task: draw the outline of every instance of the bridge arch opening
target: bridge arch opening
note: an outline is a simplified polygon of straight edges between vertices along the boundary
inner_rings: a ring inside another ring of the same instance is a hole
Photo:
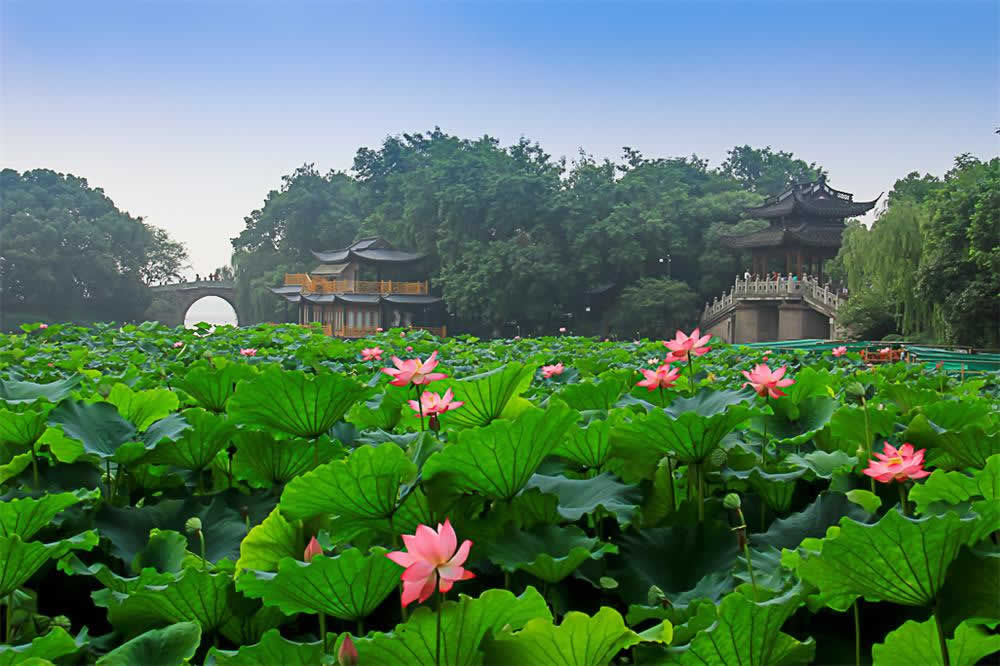
[[[227,299],[212,295],[202,297],[192,302],[184,312],[184,326],[190,328],[201,322],[217,325],[229,325],[238,326],[239,322],[237,313],[234,304]]]

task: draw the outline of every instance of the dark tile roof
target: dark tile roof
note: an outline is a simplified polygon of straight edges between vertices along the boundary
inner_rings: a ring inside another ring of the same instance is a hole
[[[364,261],[395,263],[413,262],[425,258],[423,254],[394,249],[388,242],[380,237],[360,239],[347,248],[326,252],[312,251],[313,256],[325,264],[336,264],[350,261],[354,259]]]
[[[739,236],[723,236],[721,240],[723,244],[731,248],[738,249],[765,247],[799,246],[816,247],[840,247],[842,240],[843,226],[838,225],[824,226],[802,225],[795,229],[769,229]]]
[[[439,297],[429,295],[403,294],[390,294],[382,297],[382,301],[388,303],[407,305],[426,305],[440,302],[442,299]]]
[[[751,217],[766,219],[784,217],[814,217],[840,219],[862,215],[866,213],[874,207],[881,195],[872,201],[855,202],[852,194],[833,189],[826,184],[824,179],[812,182],[793,185],[780,194],[768,198],[762,206],[747,209],[746,214]]]

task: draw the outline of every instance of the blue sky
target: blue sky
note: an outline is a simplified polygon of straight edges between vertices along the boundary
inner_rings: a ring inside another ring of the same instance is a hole
[[[817,2],[399,2],[59,2],[0,0],[0,165],[20,170],[45,167],[86,177],[125,209],[163,227],[188,245],[193,271],[203,272],[229,261],[229,240],[285,173],[308,161],[323,169],[349,169],[358,146],[377,147],[385,136],[434,127],[469,138],[489,133],[507,144],[527,135],[555,156],[574,157],[581,148],[599,157],[618,157],[626,144],[650,156],[700,155],[716,166],[734,144],[771,145],[827,167],[833,186],[870,199],[911,170],[943,174],[956,154],[997,155],[1000,114],[997,1]]]

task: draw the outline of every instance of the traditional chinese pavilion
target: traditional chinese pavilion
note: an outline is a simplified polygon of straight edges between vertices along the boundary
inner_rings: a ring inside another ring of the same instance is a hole
[[[777,195],[768,198],[763,205],[745,211],[749,217],[769,220],[770,228],[740,236],[725,236],[722,240],[725,245],[736,250],[749,250],[752,257],[752,273],[763,276],[775,271],[785,274],[810,275],[823,279],[825,262],[835,257],[841,245],[845,219],[865,214],[875,206],[878,200],[855,202],[852,194],[833,189],[822,178],[813,182],[794,185]]]
[[[406,327],[426,329],[439,336],[445,336],[444,310],[441,298],[431,295],[427,279],[413,281],[415,277],[426,271],[423,267],[424,255],[394,248],[381,237],[360,239],[346,248],[328,252],[311,252],[320,264],[309,273],[286,274],[284,286],[271,289],[275,293],[298,305],[298,323],[321,322],[327,334],[343,337],[362,337],[375,332],[377,328]]]

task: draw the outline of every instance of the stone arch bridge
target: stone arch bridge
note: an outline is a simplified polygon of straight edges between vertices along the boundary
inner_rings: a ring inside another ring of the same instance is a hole
[[[234,310],[238,323],[242,321],[236,299],[236,289],[233,281],[196,281],[150,287],[153,301],[143,317],[147,320],[160,322],[170,327],[183,326],[188,309],[197,301],[205,297],[216,296],[227,302]]]

